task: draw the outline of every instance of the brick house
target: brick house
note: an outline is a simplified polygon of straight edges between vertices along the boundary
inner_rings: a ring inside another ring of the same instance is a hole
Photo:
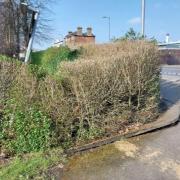
[[[65,36],[65,44],[69,46],[77,46],[87,44],[94,44],[95,42],[95,36],[92,32],[92,28],[88,27],[86,32],[84,34],[83,31],[82,27],[78,27],[77,30],[78,31],[72,32],[71,31],[68,33],[69,34]]]

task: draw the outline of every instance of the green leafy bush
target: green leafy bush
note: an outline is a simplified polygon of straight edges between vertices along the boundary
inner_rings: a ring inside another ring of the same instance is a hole
[[[16,153],[21,153],[34,152],[42,150],[44,150],[50,147],[51,143],[50,139],[52,134],[51,129],[51,122],[49,118],[40,111],[34,108],[27,109],[26,111],[22,111],[21,108],[18,108],[10,107],[17,102],[10,100],[6,106],[4,113],[4,117],[0,125],[1,133],[1,137],[5,147],[11,152]]]

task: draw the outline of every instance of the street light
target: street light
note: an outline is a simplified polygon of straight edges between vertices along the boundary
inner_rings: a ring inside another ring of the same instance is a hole
[[[37,24],[40,12],[36,8],[28,6],[29,5],[25,3],[21,3],[21,5],[26,7],[29,12],[32,13],[32,31],[30,35],[30,40],[29,38],[28,46],[26,52],[25,59],[25,63],[27,63],[29,59],[33,43],[33,41],[34,39],[37,26]]]
[[[146,4],[145,0],[142,0],[142,35],[144,38],[145,34],[145,13],[146,6],[145,2]]]
[[[110,16],[108,16],[110,17],[106,16],[101,17],[104,19],[108,19],[109,29],[109,42],[111,39],[111,20]]]

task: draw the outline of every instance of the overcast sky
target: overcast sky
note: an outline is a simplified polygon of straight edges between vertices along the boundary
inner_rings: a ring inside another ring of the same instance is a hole
[[[133,27],[136,31],[141,32],[141,0],[57,0],[57,3],[50,9],[53,11],[52,20],[53,18],[52,27],[53,29],[51,33],[54,39],[54,40],[63,38],[61,37],[66,35],[68,31],[75,31],[78,26],[82,26],[85,32],[88,26],[93,27],[93,32],[96,36],[97,43],[102,43],[108,41],[108,23],[107,19],[102,19],[102,16],[111,16],[111,37],[119,37],[125,34],[130,27]],[[146,0],[146,35],[149,37],[154,37],[160,41],[164,41],[166,33],[170,33],[172,41],[180,40],[180,0]],[[44,44],[45,45],[40,47],[43,48],[50,46],[53,43],[51,42]],[[38,46],[36,46],[36,48],[41,48]]]

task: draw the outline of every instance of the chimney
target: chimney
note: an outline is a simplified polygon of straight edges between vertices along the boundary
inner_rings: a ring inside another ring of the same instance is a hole
[[[92,29],[93,28],[89,27],[87,29],[87,36],[92,36],[93,34],[92,33]]]
[[[168,43],[169,43],[170,38],[170,34],[168,32],[166,35],[166,38],[165,42]]]
[[[72,31],[70,31],[69,30],[68,35],[71,35],[72,33]]]
[[[77,27],[77,35],[82,36],[82,27]]]

